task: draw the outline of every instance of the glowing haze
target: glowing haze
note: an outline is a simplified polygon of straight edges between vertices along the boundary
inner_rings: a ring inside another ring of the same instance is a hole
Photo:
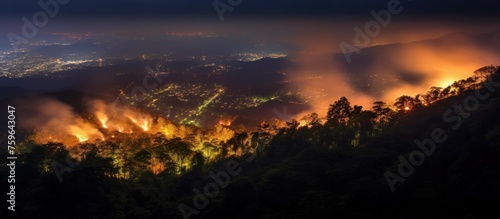
[[[153,120],[151,116],[129,107],[116,104],[107,104],[97,100],[87,101],[89,116],[84,113],[77,114],[73,108],[66,104],[54,99],[48,98],[40,98],[36,100],[20,101],[20,104],[26,105],[28,101],[33,108],[25,109],[21,112],[23,116],[20,122],[20,127],[35,131],[33,138],[36,143],[61,142],[70,147],[80,143],[90,141],[105,140],[105,133],[117,132],[120,133],[146,132],[151,129]]]
[[[380,35],[373,38],[370,46],[361,49],[360,54],[351,54],[352,62],[348,63],[339,48],[340,42],[353,43],[353,39],[356,33],[352,30],[354,26],[362,26],[367,22],[354,19],[347,19],[343,22],[317,22],[313,25],[309,22],[298,23],[295,27],[297,32],[295,41],[298,46],[297,50],[290,54],[289,58],[297,62],[298,66],[287,70],[287,75],[291,81],[290,86],[300,91],[306,92],[308,96],[317,96],[309,103],[313,108],[306,112],[302,112],[298,117],[314,112],[324,116],[330,104],[337,100],[342,96],[346,96],[352,104],[362,105],[366,109],[370,109],[373,102],[380,100],[392,104],[396,98],[402,95],[414,95],[426,93],[429,88],[435,86],[443,88],[458,80],[470,77],[476,69],[488,65],[499,65],[500,55],[500,32],[497,25],[493,24],[493,20],[476,21],[482,25],[466,23],[447,23],[430,19],[402,20],[391,23],[386,29],[382,29]]]

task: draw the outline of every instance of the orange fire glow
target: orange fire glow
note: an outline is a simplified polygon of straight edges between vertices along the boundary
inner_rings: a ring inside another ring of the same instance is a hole
[[[236,119],[234,118],[227,118],[219,120],[219,125],[226,126],[232,126],[230,125],[234,123],[232,122]]]
[[[107,124],[108,118],[108,116],[104,113],[99,111],[95,113],[96,115],[96,116],[101,123],[102,127],[104,128],[108,128]]]
[[[137,113],[127,113],[126,116],[127,117],[136,125],[146,132],[151,128],[152,120],[150,116],[148,115],[141,114]]]
[[[93,107],[95,117],[99,120],[101,127],[107,129],[111,131],[118,131],[122,133],[132,133],[133,127],[136,126],[147,132],[151,129],[152,123],[152,119],[149,115],[139,112],[138,111],[125,106],[121,106],[114,104],[108,105],[100,101],[93,101],[91,104]]]
[[[121,133],[131,134],[138,129],[147,132],[151,131],[153,120],[151,116],[133,109],[126,106],[121,106],[113,104],[109,105],[101,101],[92,101],[88,104],[90,112],[94,115],[95,120],[91,119],[85,119],[73,112],[71,108],[58,102],[53,103],[54,106],[47,106],[47,108],[59,108],[61,113],[52,115],[45,119],[50,122],[42,124],[36,124],[37,131],[33,137],[37,143],[60,142],[70,147],[79,143],[96,141],[105,139],[104,134],[99,131],[98,127],[104,128],[110,131],[117,131]]]
[[[219,123],[220,125],[227,126],[231,126],[231,125],[233,121],[232,119],[223,119],[225,120],[220,120]]]

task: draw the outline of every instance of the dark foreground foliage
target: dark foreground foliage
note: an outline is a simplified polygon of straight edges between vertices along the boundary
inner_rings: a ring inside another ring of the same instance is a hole
[[[418,97],[401,97],[395,112],[384,111],[384,103],[376,103],[372,111],[364,111],[356,106],[351,107],[346,97],[332,104],[325,124],[319,123],[314,115],[310,116],[307,126],[300,126],[292,121],[287,128],[280,129],[268,143],[257,148],[255,155],[247,154],[240,157],[219,158],[214,162],[204,163],[203,156],[194,156],[191,169],[181,174],[171,171],[165,171],[157,175],[145,170],[140,175],[127,178],[114,177],[119,174],[112,160],[92,151],[70,172],[64,173],[64,180],[60,182],[52,170],[45,169],[51,161],[65,161],[67,152],[62,145],[52,144],[41,147],[34,146],[31,152],[23,155],[16,167],[17,196],[15,216],[27,218],[183,218],[183,212],[191,218],[250,218],[254,219],[337,218],[489,218],[500,213],[500,86],[488,87],[484,86],[462,87],[456,86],[460,89],[438,90],[439,99],[420,101]],[[420,150],[415,142],[433,138],[435,129],[441,129],[446,139],[440,143],[435,142],[435,151],[424,157],[420,165],[412,165],[413,171],[406,166],[401,168],[400,156],[408,162],[415,150]],[[209,183],[217,186],[218,195],[209,197],[211,193],[217,193],[212,186],[207,195],[196,196],[196,190],[202,193]],[[387,171],[405,180],[394,183],[394,191],[389,187],[393,178],[387,179]],[[229,178],[217,178],[224,181],[219,183],[210,175],[219,174],[224,170]],[[486,98],[477,102],[471,100],[476,94],[491,94]],[[236,174],[228,174],[227,164],[232,164]],[[494,81],[500,81],[498,70],[490,79]],[[0,175],[6,176],[8,170],[3,165]],[[141,169],[141,163],[137,162],[134,168]],[[140,161],[141,154],[137,153],[136,158]],[[456,108],[465,104],[467,108]],[[452,90],[457,93],[448,96]],[[412,110],[405,110],[409,105]]]

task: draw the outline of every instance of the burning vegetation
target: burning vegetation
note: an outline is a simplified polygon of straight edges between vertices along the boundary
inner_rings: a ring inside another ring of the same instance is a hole
[[[73,158],[81,159],[89,151],[95,151],[99,156],[113,160],[114,167],[120,171],[114,176],[129,178],[148,170],[155,174],[171,171],[176,174],[184,173],[200,164],[213,162],[231,156],[238,157],[255,152],[258,147],[268,145],[272,138],[300,127],[313,129],[324,126],[335,135],[348,135],[341,138],[346,142],[336,142],[330,139],[318,139],[334,146],[349,144],[355,147],[364,144],[367,140],[381,133],[401,115],[418,111],[422,108],[431,106],[440,100],[459,95],[481,87],[483,82],[489,80],[499,72],[498,67],[489,66],[476,70],[473,77],[455,82],[445,88],[433,87],[426,93],[413,96],[402,95],[392,106],[380,101],[374,103],[372,110],[365,110],[360,106],[351,106],[347,98],[343,97],[329,107],[327,117],[320,117],[315,113],[305,116],[300,123],[295,120],[289,122],[278,120],[261,123],[256,132],[234,131],[230,126],[235,118],[222,118],[217,125],[205,129],[187,124],[178,124],[161,117],[154,116],[135,108],[114,103],[109,104],[99,100],[86,101],[86,109],[77,113],[69,105],[53,99],[40,99],[30,102],[32,112],[24,112],[20,126],[33,132],[23,145],[39,145],[47,147],[61,147],[67,150]]]
[[[133,171],[125,168],[126,164],[135,160],[143,160],[147,165],[141,168],[146,168],[157,174],[168,169],[180,174],[190,168],[193,158],[200,157],[206,162],[214,161],[217,157],[238,156],[251,151],[257,146],[256,141],[252,144],[250,135],[237,133],[229,128],[230,121],[218,124],[208,129],[204,129],[191,125],[180,125],[160,117],[155,117],[137,109],[115,103],[109,104],[99,100],[86,101],[87,109],[82,113],[75,113],[73,108],[66,104],[53,99],[40,99],[34,102],[37,107],[33,108],[34,112],[29,112],[22,122],[24,129],[34,130],[27,140],[39,145],[51,145],[55,144],[65,147],[71,154],[72,158],[82,158],[82,155],[91,150],[97,150],[101,156],[112,158],[116,167],[122,170],[117,177],[130,177]]]

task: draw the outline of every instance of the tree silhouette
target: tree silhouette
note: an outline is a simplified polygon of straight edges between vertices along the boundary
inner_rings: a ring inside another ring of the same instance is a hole
[[[234,138],[229,139],[227,143],[231,146],[231,150],[233,151],[233,155],[236,156],[238,155],[238,151],[243,150],[247,145],[246,146],[246,141],[249,137],[248,133],[246,132],[243,132],[239,133],[235,133],[233,137]]]
[[[388,126],[392,116],[393,112],[393,111],[385,102],[381,101],[378,101],[373,103],[372,109],[373,111],[376,115],[376,122],[377,122],[373,130],[377,132],[377,133],[381,133],[386,126]]]
[[[356,146],[360,144],[365,143],[368,138],[368,137],[372,136],[375,122],[377,115],[375,112],[369,111],[361,111],[361,112],[354,115],[352,117],[349,121],[350,126],[354,128],[358,137],[354,140],[358,141],[352,145]]]
[[[496,66],[491,65],[489,66],[485,66],[478,69],[474,71],[474,76],[477,80],[479,83],[483,82],[487,80],[497,71],[498,71],[498,67]]]
[[[327,114],[327,123],[330,125],[334,126],[344,124],[346,124],[353,109],[350,104],[350,103],[346,97],[341,97],[340,99],[333,104],[330,105]]]
[[[428,104],[431,104],[437,101],[441,98],[441,93],[443,89],[442,87],[438,87],[432,86],[434,87],[431,87],[429,91],[428,91],[426,95],[428,102]]]
[[[186,158],[191,155],[192,155],[193,151],[191,149],[191,145],[187,142],[179,138],[176,138],[169,140],[167,144],[169,153],[171,153],[171,157],[176,161],[177,165],[177,172],[179,173],[183,173],[188,168],[188,164],[184,162],[186,162]]]
[[[215,157],[220,150],[218,147],[210,142],[204,142],[204,145],[201,151],[205,155],[207,162],[210,162],[214,160],[215,158]]]
[[[441,94],[442,98],[446,98],[453,94],[451,85],[450,85],[446,87],[442,90]]]
[[[320,126],[321,124],[321,120],[318,115],[317,113],[312,113],[303,117],[301,120],[305,122],[308,127]]]
[[[415,105],[416,100],[412,97],[407,95],[403,95],[403,96],[398,97],[395,102],[394,105],[399,112],[406,110],[412,109]]]

